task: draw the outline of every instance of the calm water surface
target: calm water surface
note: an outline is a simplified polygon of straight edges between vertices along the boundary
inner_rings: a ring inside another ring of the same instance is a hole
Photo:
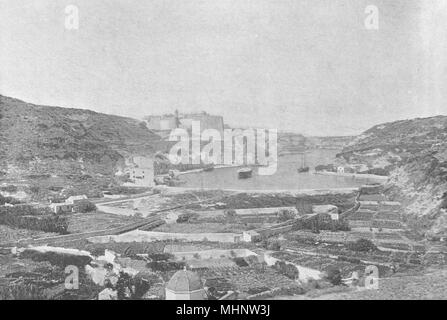
[[[301,155],[288,155],[279,157],[277,170],[274,175],[266,176],[257,175],[257,168],[253,168],[253,177],[248,179],[238,179],[237,172],[239,168],[224,168],[218,169],[208,172],[192,173],[183,175],[179,178],[183,181],[181,187],[200,188],[233,189],[242,190],[280,190],[291,189],[295,190],[304,189],[349,188],[352,187],[358,187],[366,183],[375,181],[370,179],[334,176],[317,175],[310,173],[298,173],[297,169],[301,167],[303,159]],[[338,150],[313,150],[306,154],[305,160],[305,164],[312,169],[319,164],[324,164],[333,163]]]

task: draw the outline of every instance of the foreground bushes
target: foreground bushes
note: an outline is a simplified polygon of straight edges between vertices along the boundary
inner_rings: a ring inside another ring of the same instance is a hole
[[[0,194],[0,205],[3,205],[7,203],[9,204],[16,205],[14,204],[19,204],[20,202],[20,201],[12,197],[5,197]]]
[[[274,266],[274,270],[275,268],[277,271],[290,279],[295,280],[299,278],[299,272],[296,266],[292,264],[286,263],[283,261],[277,261]]]
[[[183,269],[186,265],[186,264],[182,262],[164,261],[152,261],[147,264],[147,267],[151,268],[154,271],[158,271],[163,272],[179,270]]]
[[[442,195],[442,200],[440,208],[443,209],[447,209],[447,192],[444,192],[443,197]]]
[[[361,252],[365,252],[376,251],[377,249],[373,242],[367,239],[363,239],[363,238],[348,244],[347,247],[349,250]]]
[[[74,208],[75,210],[75,212],[82,213],[87,213],[91,212],[96,211],[97,208],[95,204],[89,201],[83,201],[80,203],[76,204]]]
[[[21,206],[7,207],[0,207],[0,224],[18,228],[48,232],[53,232],[66,235],[68,227],[68,222],[66,218],[62,216],[54,215],[49,209],[43,208],[36,208],[26,205]]]
[[[74,265],[80,268],[83,268],[93,260],[88,256],[77,255],[67,254],[55,252],[41,252],[30,250],[26,250],[20,254],[22,258],[27,258],[39,262],[46,261],[53,265],[65,268],[66,266],[70,265]]]
[[[342,276],[341,272],[338,268],[332,267],[325,273],[327,273],[326,278],[332,285],[341,285],[342,283]]]
[[[320,215],[314,219],[304,220],[299,220],[294,223],[293,230],[302,230],[304,229],[311,230],[317,233],[321,230],[340,231],[351,231],[348,221],[342,219],[340,220],[333,221],[322,215]]]
[[[18,284],[14,285],[0,286],[0,300],[45,300],[48,298],[44,292],[43,288],[37,286],[33,284]]]
[[[14,185],[6,185],[8,186],[4,186],[0,187],[0,191],[8,192],[9,193],[13,193],[17,192],[18,188]]]

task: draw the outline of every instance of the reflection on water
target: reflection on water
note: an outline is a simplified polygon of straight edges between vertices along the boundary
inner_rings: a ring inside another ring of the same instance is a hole
[[[253,171],[253,177],[248,179],[238,179],[237,168],[223,168],[208,172],[192,173],[183,175],[179,178],[183,181],[181,187],[200,188],[233,189],[244,190],[260,190],[311,189],[344,188],[357,187],[370,182],[375,181],[364,178],[358,178],[335,176],[316,175],[311,173],[298,173],[297,169],[302,166],[303,157],[300,155],[287,155],[279,158],[277,171],[274,175],[266,176],[257,175],[257,167]],[[305,165],[312,169],[319,164],[324,164],[333,163],[338,150],[313,150],[306,154],[305,161]]]

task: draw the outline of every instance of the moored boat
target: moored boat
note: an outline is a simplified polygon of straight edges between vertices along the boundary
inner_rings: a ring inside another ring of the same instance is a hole
[[[298,169],[298,173],[304,173],[309,172],[310,168],[308,167],[303,167]]]
[[[238,178],[241,179],[246,179],[251,177],[252,175],[252,169],[250,168],[243,168],[239,170],[238,171]]]

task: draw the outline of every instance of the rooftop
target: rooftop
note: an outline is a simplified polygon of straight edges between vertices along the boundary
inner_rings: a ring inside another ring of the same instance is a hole
[[[169,290],[178,293],[190,292],[202,289],[203,285],[200,277],[195,273],[189,270],[181,270],[176,272],[169,281],[166,287]]]

